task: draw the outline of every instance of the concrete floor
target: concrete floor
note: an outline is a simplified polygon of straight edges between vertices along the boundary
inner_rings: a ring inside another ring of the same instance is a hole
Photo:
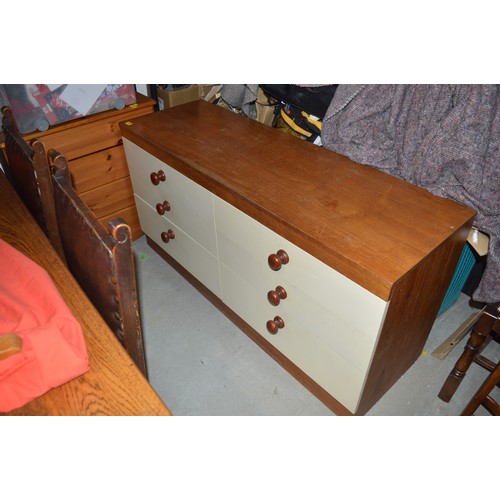
[[[150,382],[174,415],[195,416],[329,416],[334,414],[243,333],[204,297],[150,248],[143,237],[134,242],[143,330]],[[474,310],[469,307],[467,296],[461,295],[457,302],[437,319],[421,356],[414,364],[367,414],[373,416],[418,416],[459,415],[484,378],[485,371],[474,364],[449,404],[436,397],[444,381],[463,349],[466,337],[442,361],[430,355]],[[479,409],[477,414],[488,414],[485,410]]]

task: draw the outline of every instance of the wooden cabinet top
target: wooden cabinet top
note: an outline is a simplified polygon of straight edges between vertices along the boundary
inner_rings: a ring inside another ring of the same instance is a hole
[[[150,107],[152,108],[155,104],[154,100],[139,93],[136,93],[136,103],[125,106],[123,109],[112,109],[69,121],[49,127],[46,131],[35,131],[23,135],[23,136],[27,142],[33,138],[41,138],[67,130],[71,130],[77,127],[110,118],[119,117],[134,110]],[[4,141],[3,133],[0,130],[0,147],[3,147]]]
[[[418,263],[452,236],[465,242],[475,211],[450,200],[436,196],[421,188],[369,166],[358,164],[345,157],[204,101],[195,101],[120,124],[122,135],[284,237],[383,299],[389,300],[393,285]]]

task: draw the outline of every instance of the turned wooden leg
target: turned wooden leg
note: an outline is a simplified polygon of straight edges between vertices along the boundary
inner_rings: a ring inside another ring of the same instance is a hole
[[[442,387],[438,395],[439,398],[446,402],[449,402],[463,379],[473,360],[473,358],[480,350],[485,340],[489,336],[496,318],[484,311],[474,326],[464,351],[456,363]]]

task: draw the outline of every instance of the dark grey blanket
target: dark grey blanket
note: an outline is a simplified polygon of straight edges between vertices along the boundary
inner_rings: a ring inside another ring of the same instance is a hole
[[[436,195],[452,199],[477,210],[474,226],[491,236],[486,268],[482,280],[472,297],[479,302],[497,302],[500,298],[500,85],[339,85],[323,122],[322,139],[323,145],[360,163],[370,165],[424,188]]]

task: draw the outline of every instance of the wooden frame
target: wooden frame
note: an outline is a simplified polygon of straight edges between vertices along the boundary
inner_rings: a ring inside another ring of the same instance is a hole
[[[52,178],[55,202],[61,239],[68,267],[90,299],[99,311],[109,326],[146,377],[147,373],[139,311],[135,270],[132,248],[132,240],[130,228],[122,218],[116,218],[110,221],[107,232],[73,188],[66,159],[62,154],[54,150],[49,150],[49,157],[54,167]]]
[[[42,141],[36,138],[31,139],[29,144],[25,142],[16,125],[13,113],[10,107],[2,107],[3,116],[2,123],[3,132],[5,137],[5,153],[7,161],[5,168],[7,177],[63,261],[64,257],[56,217],[50,173],[45,147]]]

